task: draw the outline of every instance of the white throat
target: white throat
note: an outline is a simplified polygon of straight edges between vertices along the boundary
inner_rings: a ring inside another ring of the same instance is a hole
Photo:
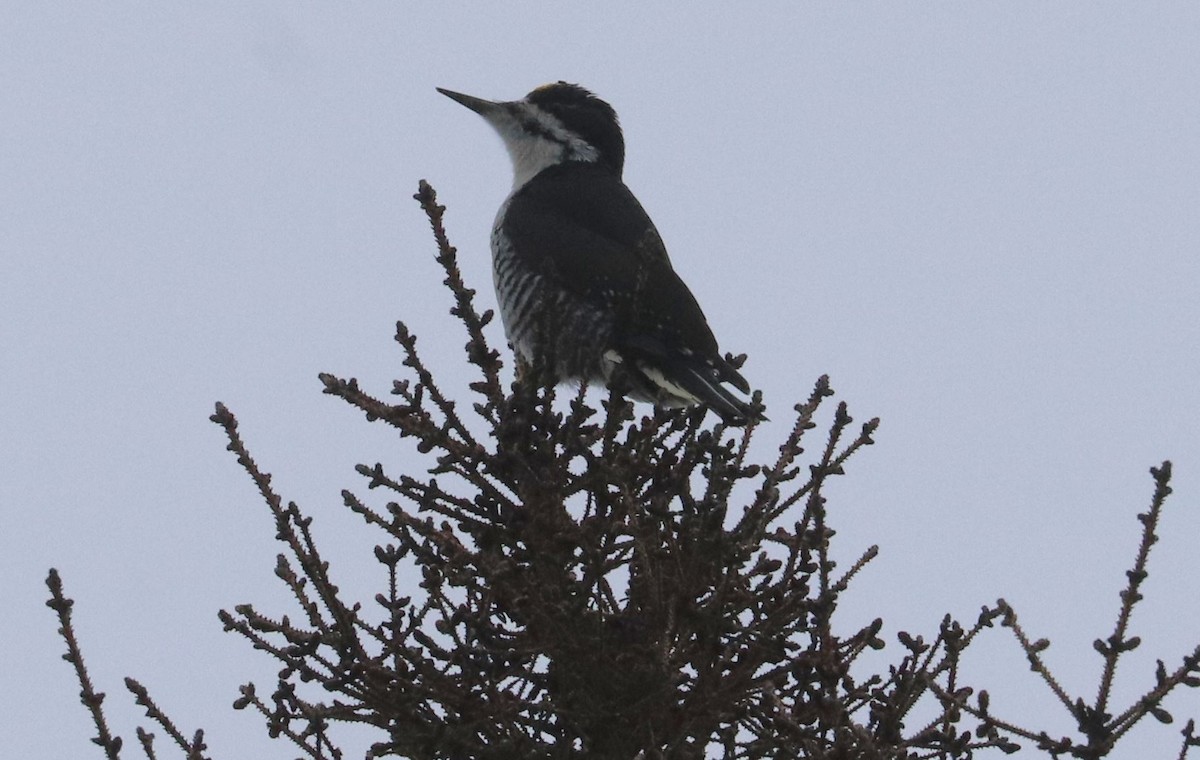
[[[562,162],[565,158],[563,145],[546,139],[530,137],[506,143],[513,167],[513,190],[516,191],[544,169]]]

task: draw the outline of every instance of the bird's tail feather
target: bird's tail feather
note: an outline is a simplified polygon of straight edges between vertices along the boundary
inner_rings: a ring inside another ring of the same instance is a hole
[[[752,419],[765,420],[761,413],[752,411],[750,404],[739,398],[724,386],[718,369],[710,365],[700,363],[693,357],[687,357],[661,368],[643,363],[638,363],[638,368],[651,386],[661,390],[661,395],[672,397],[682,403],[700,403],[709,406],[727,422],[744,422]]]

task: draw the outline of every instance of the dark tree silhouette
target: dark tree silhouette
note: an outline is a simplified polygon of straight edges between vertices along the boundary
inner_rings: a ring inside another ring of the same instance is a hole
[[[528,367],[505,393],[500,355],[486,339],[492,313],[479,313],[460,276],[433,191],[423,182],[416,197],[431,221],[455,316],[467,328],[466,358],[477,374],[467,407],[439,386],[417,352],[417,340],[401,322],[396,333],[410,376],[394,384],[391,401],[369,395],[355,381],[322,374],[324,389],[413,441],[429,467],[420,477],[377,464],[357,468],[379,500],[344,491],[344,505],[381,532],[375,556],[386,572],[387,586],[371,600],[345,599],[320,552],[310,517],[279,496],[244,444],[234,415],[219,403],[213,417],[271,510],[283,550],[275,571],[298,601],[298,615],[271,614],[244,604],[220,613],[221,622],[283,666],[269,695],[246,683],[234,707],[260,712],[272,737],[283,737],[310,758],[341,758],[335,726],[353,722],[378,729],[369,757],[448,758],[964,758],[994,750],[1038,749],[1054,757],[1101,758],[1146,715],[1170,723],[1161,701],[1179,686],[1200,686],[1200,646],[1169,669],[1160,661],[1154,687],[1123,711],[1109,705],[1116,665],[1139,641],[1127,633],[1170,479],[1170,462],[1151,470],[1157,485],[1112,635],[1095,642],[1104,662],[1099,693],[1091,702],[1067,694],[1040,657],[1048,642],[1029,637],[1003,599],[964,624],[945,616],[928,638],[900,631],[897,658],[883,672],[871,673],[859,656],[885,647],[882,620],[834,624],[840,599],[876,547],[842,569],[831,558],[832,527],[823,490],[872,439],[878,420],[855,426],[844,402],[829,410],[832,390],[823,376],[795,411],[791,431],[768,463],[755,462],[750,444],[759,424],[731,428],[701,410],[650,410],[625,401],[617,384],[594,409],[585,390],[563,392]],[[1036,672],[1078,724],[1079,735],[1060,739],[992,714],[986,692],[961,681],[959,657],[985,629],[1009,627]],[[51,570],[51,600],[105,754],[118,758],[122,743],[109,729],[76,642],[69,601]],[[150,717],[188,758],[206,757],[202,731],[186,738],[135,680],[126,682]],[[1188,721],[1178,757],[1200,742]],[[156,757],[151,733],[137,729],[144,753]]]

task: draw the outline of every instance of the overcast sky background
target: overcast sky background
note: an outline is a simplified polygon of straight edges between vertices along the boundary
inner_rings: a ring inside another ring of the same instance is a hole
[[[369,599],[383,579],[370,549],[382,538],[341,507],[340,489],[366,490],[354,463],[420,467],[410,446],[319,391],[318,371],[354,376],[380,394],[404,371],[392,337],[396,318],[411,324],[429,361],[465,397],[461,328],[449,316],[426,220],[410,197],[422,177],[438,189],[466,277],[492,306],[487,231],[511,180],[507,154],[480,118],[436,93],[435,86],[506,100],[556,78],[586,84],[621,114],[628,145],[626,180],[651,214],[725,349],[750,355],[744,374],[765,393],[771,420],[756,437],[765,461],[790,425],[788,410],[823,372],[859,418],[882,417],[882,430],[829,495],[838,555],[848,562],[873,542],[883,550],[839,610],[846,630],[882,615],[890,642],[898,628],[932,636],[944,612],[967,619],[1001,595],[1016,605],[1030,634],[1054,641],[1047,657],[1071,692],[1092,699],[1102,665],[1090,642],[1109,635],[1152,485],[1146,468],[1172,458],[1177,477],[1133,629],[1145,642],[1119,677],[1122,707],[1149,685],[1156,656],[1173,666],[1199,641],[1200,437],[1200,5],[1188,2],[693,6],[685,13],[609,3],[604,10],[559,4],[241,3],[2,3],[0,11],[0,408],[0,757],[100,757],[45,596],[46,569],[62,570],[92,674],[131,757],[138,713],[120,678],[138,677],[187,732],[204,726],[214,757],[294,757],[289,747],[269,742],[256,716],[229,708],[242,681],[272,686],[277,665],[219,627],[216,610],[249,601],[274,614],[295,610],[272,572],[277,547],[267,510],[208,418],[217,399],[237,413],[250,448],[282,494],[307,508],[341,585]],[[1005,631],[994,631],[968,662],[966,681],[992,689],[995,712],[1065,732],[1072,729]],[[1175,726],[1144,726],[1117,757],[1174,757],[1185,718],[1200,715],[1200,698],[1193,691],[1174,699]]]

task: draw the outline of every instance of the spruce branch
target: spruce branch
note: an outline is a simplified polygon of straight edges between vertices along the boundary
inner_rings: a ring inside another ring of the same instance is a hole
[[[1155,490],[1149,511],[1137,515],[1143,527],[1141,538],[1132,569],[1127,572],[1128,583],[1120,595],[1121,603],[1113,633],[1105,640],[1096,639],[1094,646],[1104,659],[1104,666],[1093,711],[1097,715],[1103,715],[1106,710],[1118,661],[1123,653],[1135,649],[1140,643],[1140,637],[1125,638],[1134,607],[1143,597],[1139,589],[1148,575],[1146,567],[1151,547],[1158,541],[1156,530],[1164,501],[1170,493],[1171,462],[1165,460],[1160,467],[1149,469],[1155,482]]]
[[[983,608],[969,627],[947,614],[933,634],[896,631],[897,653],[881,671],[863,654],[887,649],[883,620],[847,621],[840,602],[880,549],[859,549],[848,569],[839,570],[833,543],[841,513],[827,500],[826,483],[845,473],[853,456],[874,442],[878,418],[858,426],[823,375],[800,404],[776,453],[760,454],[768,428],[754,419],[739,427],[711,420],[706,410],[635,407],[620,374],[604,389],[559,389],[549,366],[518,365],[508,388],[501,383],[502,361],[489,340],[494,315],[476,310],[475,293],[463,281],[434,190],[423,181],[414,196],[428,219],[451,299],[450,314],[466,331],[467,382],[445,382],[425,364],[415,335],[400,321],[395,335],[405,368],[386,396],[364,391],[356,379],[321,373],[323,391],[398,433],[422,463],[378,461],[356,466],[368,494],[346,488],[342,507],[376,531],[380,590],[367,600],[350,599],[321,553],[310,513],[283,498],[249,452],[232,411],[218,403],[212,417],[265,503],[281,547],[274,570],[296,604],[286,614],[243,603],[218,613],[223,626],[281,666],[271,691],[243,683],[233,707],[258,713],[271,737],[283,738],[309,759],[343,758],[337,728],[349,724],[376,732],[366,757],[459,758],[725,758],[972,758],[990,750],[1013,753],[1024,740],[1053,757],[1101,758],[1145,716],[1170,721],[1162,702],[1180,686],[1200,687],[1200,646],[1170,670],[1160,660],[1152,687],[1116,718],[1106,714],[1118,659],[1138,643],[1128,632],[1169,482],[1170,464],[1155,469],[1156,489],[1113,634],[1096,645],[1105,659],[1099,696],[1091,706],[1067,693],[1041,657],[1049,642],[1028,636],[1006,601]],[[989,692],[971,683],[961,655],[997,624],[1011,629],[1031,666],[1075,719],[1084,738],[1052,738],[1043,727],[1018,724],[992,714]],[[109,733],[71,630],[69,602],[51,570],[51,598],[102,747],[115,758],[121,741]],[[185,738],[136,681],[128,681],[137,701],[189,759],[203,758],[204,733]],[[1181,758],[1198,742],[1190,720],[1182,733]],[[137,729],[144,753],[154,760],[153,735]]]
[[[56,612],[60,625],[58,632],[67,645],[67,652],[61,657],[72,665],[81,688],[80,697],[82,704],[88,709],[98,734],[91,740],[103,749],[108,760],[117,760],[123,743],[121,738],[113,734],[108,727],[102,708],[105,694],[95,690],[85,664],[76,636],[72,619],[72,610],[74,601],[66,597],[63,591],[63,584],[57,569],[51,568],[45,581],[52,597],[45,604]]]
[[[187,760],[206,760],[204,753],[206,746],[203,740],[204,730],[197,730],[191,740],[187,739],[171,720],[158,706],[150,696],[148,690],[136,680],[131,678],[125,678],[125,684],[128,690],[134,694],[136,703],[145,709],[146,715],[166,731],[168,735],[185,754]],[[148,740],[142,739],[142,744],[144,748],[149,746]],[[139,732],[140,740],[143,732]]]
[[[1148,561],[1151,547],[1158,541],[1157,528],[1165,502],[1170,493],[1171,462],[1166,461],[1150,470],[1155,486],[1150,508],[1137,516],[1143,531],[1131,570],[1126,571],[1127,584],[1120,594],[1121,601],[1113,631],[1106,639],[1095,639],[1094,647],[1104,658],[1099,690],[1093,703],[1071,696],[1053,674],[1043,657],[1051,643],[1046,639],[1032,639],[1019,623],[1016,611],[1001,598],[995,609],[1003,626],[1011,629],[1030,665],[1072,717],[1081,735],[1079,739],[1068,737],[1053,738],[1047,731],[1019,725],[1012,721],[999,719],[990,712],[988,702],[983,693],[977,707],[962,702],[962,709],[984,722],[980,729],[990,732],[998,731],[1035,742],[1038,748],[1054,756],[1068,755],[1086,760],[1106,757],[1127,732],[1149,715],[1163,724],[1173,722],[1173,715],[1162,707],[1163,700],[1181,686],[1200,687],[1200,645],[1182,658],[1182,663],[1169,673],[1162,661],[1158,661],[1153,685],[1115,717],[1109,711],[1115,673],[1121,657],[1140,646],[1140,637],[1128,635],[1133,608],[1143,597],[1139,589],[1148,576]],[[1191,735],[1186,730],[1181,756],[1186,755]],[[945,691],[935,688],[943,702],[951,697]]]
[[[1186,760],[1190,750],[1193,747],[1200,746],[1200,739],[1195,732],[1195,723],[1194,719],[1189,719],[1183,730],[1180,732],[1183,738],[1178,756],[1178,760]]]

